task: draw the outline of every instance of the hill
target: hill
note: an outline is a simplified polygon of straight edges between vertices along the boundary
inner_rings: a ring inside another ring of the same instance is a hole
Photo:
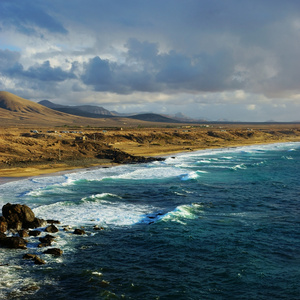
[[[8,92],[2,91],[0,93],[0,108],[13,112],[24,113],[30,113],[34,112],[40,114],[46,114],[51,112],[46,108],[34,102],[25,99]]]
[[[74,115],[86,117],[97,118],[105,118],[111,116],[115,115],[102,107],[90,105],[83,105],[75,106],[63,105],[51,102],[52,101],[47,100],[43,100],[38,103],[49,108],[59,111]]]
[[[25,126],[48,127],[68,125],[69,126],[83,126],[106,127],[113,127],[136,126],[140,125],[145,126],[157,126],[161,123],[152,123],[155,122],[166,122],[161,119],[160,121],[156,118],[151,122],[147,121],[146,118],[141,118],[131,119],[123,117],[109,116],[111,115],[94,118],[70,114],[52,109],[35,102],[25,99],[11,93],[4,91],[0,91],[0,124],[2,127],[21,126]]]
[[[70,106],[54,103],[48,100],[43,100],[38,103],[49,108],[62,112],[73,115],[91,118],[107,118],[112,117],[117,115],[121,116],[117,112],[113,113],[107,110],[102,107],[89,105],[74,106]],[[176,123],[180,120],[170,118],[166,116],[161,115],[152,113],[140,113],[142,114],[130,115],[122,114],[123,117],[130,119],[145,121],[151,122]]]
[[[164,116],[158,114],[148,113],[146,114],[140,114],[128,117],[128,118],[138,120],[148,121],[153,122],[172,123],[178,123],[178,121]]]
[[[124,122],[124,118],[118,118],[108,121],[105,119],[98,119],[86,118],[65,113],[54,110],[34,102],[5,91],[0,91],[0,124],[3,126],[60,126],[65,125],[88,126],[86,125],[95,126],[121,126]],[[132,122],[134,126],[142,121],[138,122]]]

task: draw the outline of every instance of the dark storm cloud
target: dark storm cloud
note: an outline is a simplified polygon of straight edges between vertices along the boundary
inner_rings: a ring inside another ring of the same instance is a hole
[[[51,67],[49,61],[45,61],[43,64],[30,67],[30,68],[22,73],[23,76],[33,79],[37,79],[43,81],[55,81],[60,82],[69,79],[73,79],[77,77],[71,72],[65,71],[61,69],[63,68],[57,67]]]
[[[98,56],[91,59],[84,67],[84,73],[81,78],[85,84],[93,86],[96,91],[107,91],[119,93],[131,93],[135,91],[158,92],[163,90],[174,91],[216,91],[228,88],[228,89],[237,88],[237,83],[233,78],[234,69],[231,54],[225,51],[212,54],[203,53],[199,55],[191,57],[172,51],[162,54],[158,54],[158,45],[154,43],[142,42],[132,39],[126,44],[128,48],[126,59],[127,64],[118,64],[107,60],[103,60]]]
[[[45,9],[43,1],[35,0],[37,1],[28,1],[16,0],[12,1],[8,0],[1,0],[0,5],[0,23],[3,26],[11,26],[15,28],[19,31],[25,34],[30,35],[36,33],[36,28],[44,29],[50,32],[63,34],[67,34],[67,31],[60,22],[49,14]]]

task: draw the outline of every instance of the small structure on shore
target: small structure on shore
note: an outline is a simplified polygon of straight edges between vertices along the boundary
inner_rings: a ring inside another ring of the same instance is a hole
[[[77,136],[76,138],[75,136],[75,141],[85,141],[86,140],[86,136]]]

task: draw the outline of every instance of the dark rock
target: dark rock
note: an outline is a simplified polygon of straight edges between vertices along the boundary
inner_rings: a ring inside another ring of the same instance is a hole
[[[59,231],[57,227],[56,226],[52,224],[52,225],[47,226],[45,229],[45,231],[51,233],[55,233]]]
[[[5,238],[6,238],[6,234],[2,233],[1,231],[0,234],[0,239]]]
[[[50,224],[60,224],[61,222],[57,220],[47,220],[47,223]]]
[[[81,235],[85,234],[85,231],[82,229],[75,229],[73,233],[74,234]]]
[[[39,243],[37,247],[39,248],[43,248],[46,247],[51,246],[51,242],[47,242],[49,243]]]
[[[24,229],[20,230],[19,229],[18,233],[20,237],[24,238],[25,237],[29,237],[28,231]]]
[[[26,248],[27,241],[20,237],[5,237],[0,239],[0,246],[8,248],[18,249],[18,248],[22,249],[26,249],[27,247]]]
[[[53,240],[54,242],[55,237],[51,235],[47,234],[46,236],[38,238],[40,239],[38,240],[42,243],[50,243],[50,245]]]
[[[20,231],[22,228],[22,222],[12,222],[14,223],[10,223],[9,222],[8,227],[11,231]]]
[[[41,257],[36,256],[33,261],[34,261],[35,264],[39,265],[46,264],[46,262],[40,258]]]
[[[6,232],[8,228],[8,224],[6,220],[3,216],[0,216],[0,232],[4,233],[5,232]]]
[[[34,254],[28,254],[30,253],[26,254],[23,257],[23,259],[28,259],[33,260],[34,263],[40,265],[45,264],[45,261],[43,260],[38,256]]]
[[[56,256],[60,256],[64,253],[63,252],[61,249],[57,248],[50,248],[43,252],[45,254],[50,254]]]
[[[96,224],[93,228],[93,229],[98,231],[103,230],[104,230],[104,227],[100,227],[97,225]]]
[[[105,158],[106,159],[111,159],[113,162],[121,164],[126,163],[146,163],[154,161],[163,161],[166,159],[164,158],[156,157],[152,157],[134,156],[127,153],[123,151],[116,149],[103,149],[97,154],[97,158],[101,159]]]
[[[29,231],[29,236],[35,236],[35,237],[40,235],[42,233],[38,230],[33,230]]]
[[[8,224],[8,228],[19,230],[22,228],[22,224],[28,222],[33,222],[35,217],[35,216],[32,210],[26,205],[17,204],[13,204],[7,203],[2,208],[2,214],[3,216],[6,220]]]
[[[46,226],[47,222],[45,220],[37,218],[33,218],[35,219],[31,222],[25,222],[23,225],[24,228],[37,228]]]
[[[26,253],[28,254],[24,254],[23,257],[23,259],[33,259],[38,255],[32,254]]]

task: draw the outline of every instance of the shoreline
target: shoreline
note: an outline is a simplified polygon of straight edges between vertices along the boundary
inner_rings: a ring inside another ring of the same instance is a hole
[[[201,150],[238,147],[254,145],[295,142],[300,142],[300,124],[254,125],[253,126],[236,124],[220,124],[218,125],[180,126],[169,128],[163,127],[157,128],[130,128],[101,130],[97,129],[86,129],[79,134],[71,131],[50,132],[42,128],[37,133],[27,132],[23,128],[0,129],[0,183],[24,178],[54,174],[61,172],[75,172],[81,169],[95,167],[100,168],[129,163],[141,163],[169,156]]]
[[[29,178],[51,176],[57,176],[65,174],[74,173],[78,172],[78,171],[102,168],[108,168],[116,166],[121,165],[116,163],[106,161],[98,164],[95,163],[87,164],[85,159],[81,165],[81,159],[75,162],[77,166],[67,166],[67,164],[62,163],[55,166],[51,165],[51,167],[48,165],[41,164],[33,165],[29,167],[18,167],[3,169],[1,169],[0,180],[0,185],[15,181],[24,180]],[[160,157],[165,158],[176,155],[187,153],[195,152],[203,150],[224,149],[232,149],[246,146],[265,145],[279,144],[292,143],[299,143],[300,141],[275,141],[256,143],[239,143],[235,145],[224,145],[220,147],[204,147],[187,151],[158,152],[154,157]],[[1,173],[4,172],[5,174]]]

